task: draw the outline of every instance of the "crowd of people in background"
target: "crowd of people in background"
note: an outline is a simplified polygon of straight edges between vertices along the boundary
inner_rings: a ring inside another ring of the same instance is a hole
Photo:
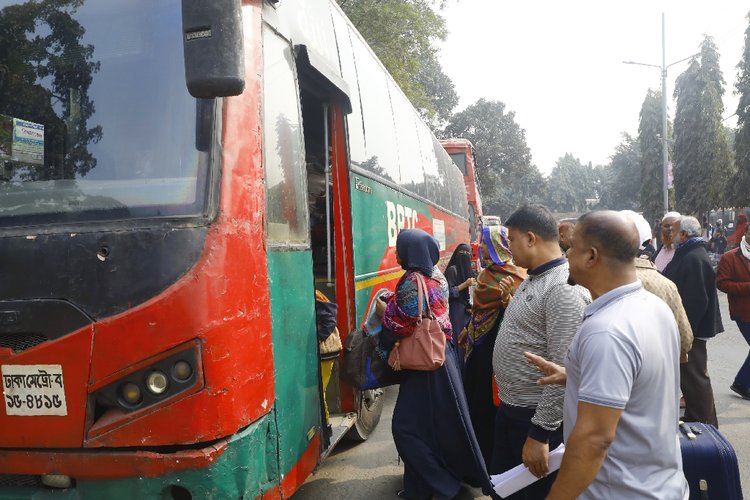
[[[750,227],[743,213],[730,236],[720,219],[709,231],[694,217],[668,211],[653,228],[641,215],[631,211],[598,211],[558,222],[545,206],[528,204],[515,211],[502,226],[482,227],[478,256],[479,274],[472,269],[472,248],[467,244],[458,245],[443,275],[438,268],[439,246],[434,238],[419,230],[401,230],[396,243],[397,260],[406,271],[395,291],[379,305],[386,345],[408,336],[418,321],[415,272],[427,280],[429,290],[424,305],[432,310],[448,340],[445,365],[436,371],[404,371],[393,417],[393,437],[404,464],[404,487],[397,496],[410,499],[453,498],[463,481],[487,487],[487,477],[523,464],[539,479],[508,499],[568,498],[640,498],[683,499],[688,491],[676,438],[681,394],[684,398],[684,419],[719,426],[707,364],[707,341],[723,331],[717,288],[728,295],[730,316],[750,345]],[[742,397],[750,400],[750,353],[730,388]],[[550,452],[565,442],[565,450],[559,472],[549,470]],[[717,272],[708,252],[720,255]]]

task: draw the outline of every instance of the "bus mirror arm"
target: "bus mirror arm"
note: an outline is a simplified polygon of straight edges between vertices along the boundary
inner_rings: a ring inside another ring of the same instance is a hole
[[[209,152],[213,136],[213,128],[216,99],[196,99],[196,131],[195,144],[196,150],[203,152]]]
[[[211,98],[238,95],[243,92],[245,85],[241,0],[182,0],[183,38],[186,83],[189,93],[196,98]]]

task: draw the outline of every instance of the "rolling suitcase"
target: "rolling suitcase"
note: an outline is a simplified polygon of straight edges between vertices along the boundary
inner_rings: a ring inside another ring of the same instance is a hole
[[[690,489],[690,500],[743,500],[737,458],[735,452],[731,445],[719,431],[711,425],[701,423],[689,422],[680,424],[679,439],[683,463],[683,470]]]

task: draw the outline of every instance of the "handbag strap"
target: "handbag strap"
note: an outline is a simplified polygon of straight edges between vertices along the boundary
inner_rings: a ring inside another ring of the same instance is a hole
[[[417,270],[415,273],[417,278],[418,296],[418,323],[421,323],[423,317],[423,305],[424,295],[427,294],[427,289],[426,284],[422,275]],[[428,294],[427,307],[427,317],[431,317],[432,315],[431,309],[429,303],[429,296]]]

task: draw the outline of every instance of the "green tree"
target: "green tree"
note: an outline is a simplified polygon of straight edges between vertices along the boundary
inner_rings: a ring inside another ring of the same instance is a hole
[[[440,8],[442,4],[427,0],[338,0],[341,7],[371,47],[420,114],[435,129],[447,121],[458,102],[458,97],[452,82],[443,71],[437,58],[438,50],[436,43],[447,36],[445,21],[434,9],[433,5]]]
[[[724,82],[719,65],[719,55],[712,37],[706,36],[701,45],[700,60],[694,58],[687,70],[678,77],[674,94],[677,100],[674,129],[675,142],[674,149],[674,174],[675,196],[678,209],[689,213],[702,214],[714,207],[726,206],[726,180],[734,171],[722,121],[723,107]]]
[[[501,182],[494,196],[487,198],[483,198],[483,205],[485,213],[498,215],[505,219],[520,206],[527,203],[546,203],[547,182],[537,166],[532,164],[526,169],[519,172],[517,177]]]
[[[596,209],[616,209],[616,204],[614,200],[617,188],[616,174],[611,164],[604,165],[597,165],[594,169],[594,177],[597,195],[599,200]]]
[[[455,108],[459,102],[459,98],[452,81],[443,71],[442,67],[437,59],[436,54],[432,54],[431,56],[423,60],[418,74],[417,79],[421,86],[423,91],[430,101],[432,108],[434,108],[434,115],[428,109],[420,109],[420,113],[436,133],[445,126],[450,119]]]
[[[525,139],[525,131],[515,122],[515,113],[506,111],[504,102],[480,100],[452,116],[443,134],[447,137],[462,137],[470,140],[475,147],[476,160],[476,173],[485,212],[506,217],[519,206],[525,202],[543,202],[545,188],[545,180],[536,166],[531,164],[531,154]]]
[[[550,208],[562,212],[587,212],[588,205],[586,200],[596,198],[596,177],[592,166],[583,164],[569,152],[563,156],[559,158],[548,179],[549,190],[548,201]]]
[[[640,209],[641,171],[641,156],[640,147],[637,139],[624,132],[622,141],[618,146],[608,165],[597,168],[599,202],[598,208],[604,209],[621,210],[625,209],[636,210]]]
[[[731,178],[732,187],[728,204],[734,206],[746,206],[750,189],[750,12],[747,17],[749,23],[745,33],[745,43],[742,57],[738,67],[738,77],[735,84],[736,92],[739,97],[739,102],[736,112],[738,119],[738,126],[734,140],[734,147],[736,171]]]
[[[661,93],[649,90],[643,103],[640,113],[638,140],[640,152],[641,179],[640,186],[640,206],[647,220],[651,221],[663,215],[663,165],[661,136],[662,132],[662,116]]]

